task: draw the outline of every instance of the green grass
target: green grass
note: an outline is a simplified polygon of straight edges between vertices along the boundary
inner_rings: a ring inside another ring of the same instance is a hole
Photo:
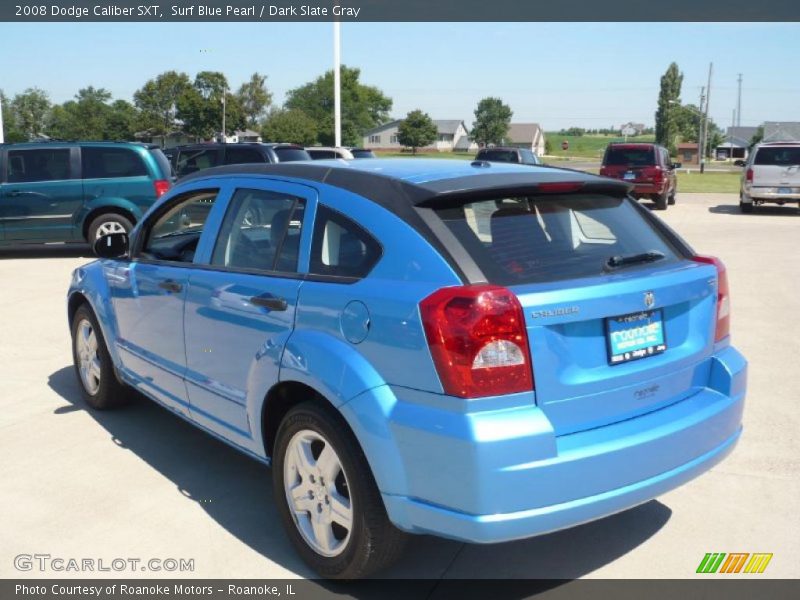
[[[678,175],[678,192],[697,193],[729,193],[738,194],[740,190],[740,184],[741,172],[724,173],[716,172],[708,172],[701,174],[695,171],[687,173],[679,170]]]
[[[561,135],[557,132],[550,132],[545,134],[546,138],[549,142],[551,149],[547,156],[568,159],[580,158],[587,159],[601,159],[607,145],[612,142],[622,142],[626,139],[621,136],[588,134],[581,136],[567,136]],[[654,135],[643,135],[634,137],[629,137],[627,141],[632,142],[654,142]],[[562,144],[565,140],[569,142],[569,150],[562,150]]]

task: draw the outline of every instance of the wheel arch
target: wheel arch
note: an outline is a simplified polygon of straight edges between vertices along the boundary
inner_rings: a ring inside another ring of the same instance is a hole
[[[127,219],[134,225],[141,219],[141,211],[134,204],[127,200],[123,199],[115,199],[112,201],[104,202],[97,204],[87,206],[87,212],[81,218],[80,226],[82,238],[88,241],[88,231],[91,224],[96,218],[104,214],[116,214]]]

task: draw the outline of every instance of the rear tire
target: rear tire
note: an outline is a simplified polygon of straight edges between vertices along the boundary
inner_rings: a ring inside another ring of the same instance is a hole
[[[380,494],[362,450],[340,415],[332,409],[313,402],[303,402],[290,410],[280,424],[276,438],[272,469],[274,499],[291,542],[305,562],[323,577],[337,579],[358,579],[384,568],[396,560],[403,551],[408,535],[395,528],[389,520]]]
[[[667,210],[668,203],[668,199],[667,194],[660,194],[653,197],[655,205],[655,210]]]
[[[676,203],[676,190],[673,190],[671,194],[669,195],[668,200],[668,205],[675,205]]]
[[[741,201],[740,201],[739,205],[740,211],[741,213],[746,214],[752,214],[754,211],[754,205],[751,203],[745,203]]]
[[[95,218],[91,223],[88,229],[87,242],[92,245],[99,237],[112,233],[124,233],[129,234],[133,228],[133,224],[128,218],[116,213],[104,213]]]
[[[90,407],[99,410],[111,409],[125,404],[130,400],[129,389],[118,381],[103,335],[93,311],[86,303],[77,309],[72,322],[72,346],[74,367],[83,398]]]

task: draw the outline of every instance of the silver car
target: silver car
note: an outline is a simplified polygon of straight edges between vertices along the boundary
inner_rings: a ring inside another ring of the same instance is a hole
[[[788,203],[797,203],[800,209],[800,140],[791,142],[773,142],[759,144],[752,150],[741,179],[740,208],[742,213],[752,213],[755,207],[764,203],[775,203],[781,205]]]

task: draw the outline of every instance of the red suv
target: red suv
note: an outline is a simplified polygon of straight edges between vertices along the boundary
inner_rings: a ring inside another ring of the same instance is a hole
[[[667,149],[659,145],[650,143],[612,143],[607,146],[599,174],[635,184],[631,194],[637,198],[647,197],[653,200],[657,210],[666,210],[667,205],[674,205],[677,187],[675,169],[680,167],[681,163],[671,163]]]

